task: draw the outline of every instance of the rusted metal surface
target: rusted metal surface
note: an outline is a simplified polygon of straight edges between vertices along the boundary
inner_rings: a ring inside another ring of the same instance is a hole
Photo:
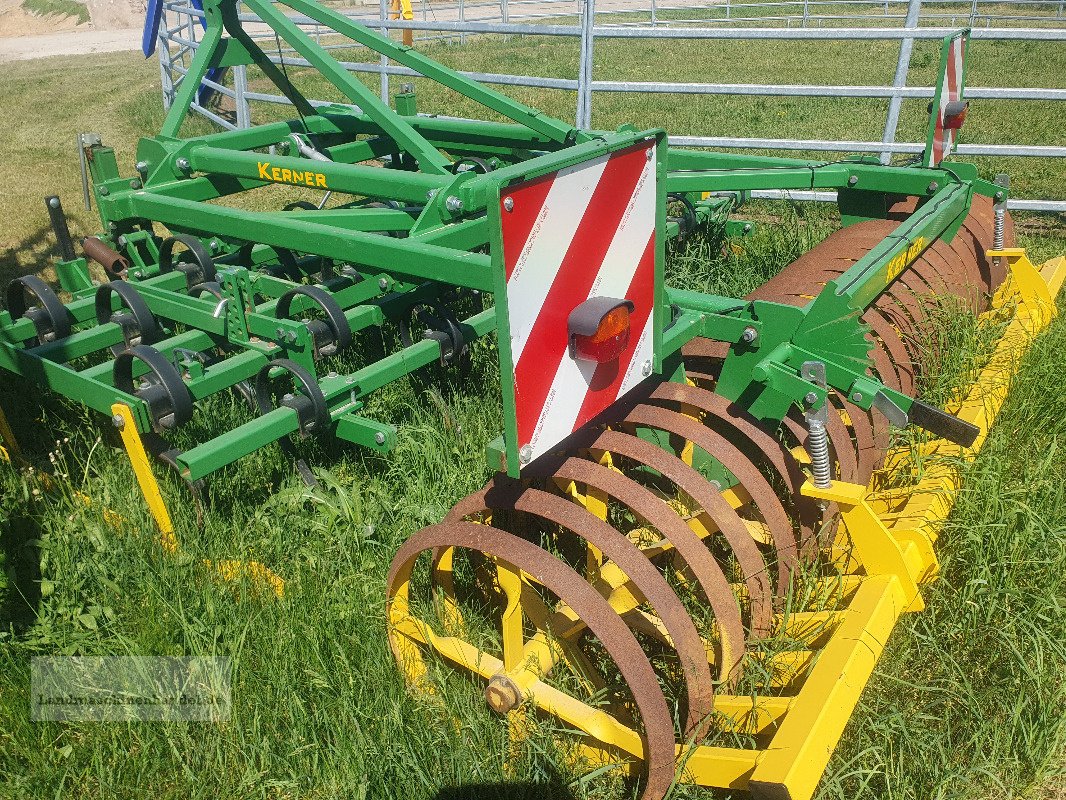
[[[705,648],[692,620],[678,598],[659,571],[632,541],[598,517],[556,494],[524,485],[500,475],[484,489],[466,499],[473,502],[471,509],[480,504],[481,510],[504,510],[519,511],[542,519],[570,531],[599,550],[625,573],[661,619],[677,653],[685,679],[687,694],[687,709],[686,734],[695,730],[713,711],[714,688]],[[560,599],[569,604],[568,595],[560,595]]]
[[[664,408],[642,404],[633,409],[623,418],[623,422],[661,430],[690,442],[710,454],[737,479],[751,497],[753,504],[772,534],[777,572],[775,592],[780,597],[786,592],[798,557],[796,537],[789,517],[780,498],[760,470],[738,449],[723,436],[689,416]],[[729,541],[736,554],[741,543]],[[746,531],[747,540],[752,542],[750,533]]]
[[[428,550],[450,547],[460,547],[501,559],[528,574],[559,597],[565,597],[571,609],[581,618],[607,651],[628,687],[643,723],[646,781],[641,797],[645,800],[659,800],[671,788],[675,770],[675,735],[670,711],[652,666],[632,632],[601,595],[566,564],[536,545],[508,532],[488,526],[459,521],[447,522],[420,530],[406,541],[393,559],[387,581],[389,598],[394,598],[398,585],[406,582],[419,555]],[[393,632],[390,636],[390,644],[397,659],[404,658],[392,638],[401,634]]]

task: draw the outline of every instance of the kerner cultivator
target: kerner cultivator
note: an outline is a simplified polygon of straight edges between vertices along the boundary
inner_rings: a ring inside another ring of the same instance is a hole
[[[509,717],[516,739],[552,717],[579,764],[619,764],[656,799],[677,779],[775,797],[809,798],[897,618],[922,606],[921,586],[935,576],[937,524],[951,508],[957,476],[948,465],[973,456],[997,414],[1016,355],[1052,316],[1066,261],[1035,267],[1011,243],[1005,186],[981,181],[974,166],[944,161],[967,110],[961,95],[966,33],[947,37],[923,163],[888,167],[862,157],[827,163],[675,149],[658,130],[583,131],[528,108],[310,0],[283,0],[291,10],[480,103],[507,123],[420,115],[408,90],[389,108],[269,1],[243,2],[355,105],[312,105],[242,29],[233,0],[205,0],[206,32],[159,135],[140,141],[135,175],[120,174],[113,152],[93,137],[82,138],[104,230],[76,256],[56,198],[48,204],[64,256],[56,268],[69,302],[32,275],[12,282],[0,324],[0,367],[114,418],[161,528],[171,525],[143,445],[193,484],[271,442],[332,435],[383,452],[395,444],[396,429],[363,414],[365,399],[381,386],[432,364],[459,369],[473,340],[496,332],[505,423],[501,438],[486,448],[498,475],[436,525],[413,534],[394,559],[388,579],[389,635],[397,660],[412,682],[424,686],[432,664],[448,664],[478,677],[490,707]],[[749,190],[836,190],[843,228],[744,299],[675,290],[662,277],[669,240],[732,212]],[[919,335],[932,303],[959,296],[1006,331],[980,378],[947,413],[915,399]],[[180,139],[178,130],[207,71],[240,64],[255,65],[297,107],[298,120]],[[178,450],[173,435],[210,413],[211,397],[234,390],[254,408],[246,422]],[[278,184],[302,188],[308,199],[266,211],[249,211],[230,199]],[[889,427],[920,426],[922,472],[911,472],[910,450],[890,450]],[[376,354],[367,333],[392,324],[402,346]],[[106,272],[106,282],[92,281],[90,259]]]

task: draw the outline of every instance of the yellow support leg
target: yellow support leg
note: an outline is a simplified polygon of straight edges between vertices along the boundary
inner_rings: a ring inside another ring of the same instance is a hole
[[[159,530],[161,543],[164,549],[172,553],[178,551],[178,542],[170,516],[165,504],[131,411],[129,407],[121,403],[116,403],[111,408],[114,420],[119,430],[128,456],[146,502]]]
[[[0,439],[4,443],[0,450],[0,459],[10,463],[14,459],[20,457],[20,449],[17,441],[2,408],[0,408]]]

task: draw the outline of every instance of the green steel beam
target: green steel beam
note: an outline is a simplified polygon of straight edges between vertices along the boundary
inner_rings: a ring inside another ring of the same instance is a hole
[[[270,2],[262,0],[243,0],[245,6],[256,14],[293,47],[334,86],[362,109],[380,129],[396,141],[400,147],[414,157],[423,171],[432,174],[447,174],[450,163],[438,150],[412,128],[401,115],[396,114],[364,84],[331,56]]]
[[[452,70],[406,46],[397,44],[389,38],[351,20],[342,14],[310,0],[280,0],[294,10],[383,55],[479,103],[487,108],[561,144],[581,141],[588,136],[569,125],[533,109]],[[261,0],[252,0],[258,4]]]

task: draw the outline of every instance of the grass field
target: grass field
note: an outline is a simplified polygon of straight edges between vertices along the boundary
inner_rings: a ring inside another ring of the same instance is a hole
[[[173,557],[160,549],[124,456],[97,416],[0,380],[0,400],[33,463],[58,475],[58,490],[49,493],[32,473],[0,464],[0,797],[423,798],[620,797],[625,790],[609,775],[587,778],[573,773],[546,734],[510,762],[506,728],[465,680],[444,675],[437,700],[406,692],[385,641],[383,585],[390,556],[412,531],[439,520],[454,502],[482,485],[487,475],[481,446],[501,428],[492,349],[484,348],[464,385],[396,383],[382,392],[368,412],[401,426],[400,448],[385,457],[327,447],[309,457],[322,467],[320,489],[306,489],[287,471],[277,447],[267,448],[235,465],[214,481],[202,531],[189,503],[171,502],[183,548]],[[1061,787],[1066,768],[1066,487],[1066,320],[1059,318],[1023,360],[1011,397],[979,458],[965,469],[964,489],[938,544],[943,576],[928,592],[928,610],[901,621],[819,790],[822,800],[1045,797]],[[54,59],[0,66],[0,104],[19,122],[0,144],[0,162],[20,180],[0,194],[0,277],[43,269],[51,247],[40,197],[55,190],[64,195],[76,235],[93,232],[92,217],[79,209],[73,140],[76,130],[97,130],[130,166],[137,136],[158,129],[157,67],[128,54],[82,58],[83,82]],[[224,725],[31,723],[27,718],[29,657],[44,654],[121,655],[225,655],[234,659],[233,716]],[[695,132],[766,135],[787,124],[792,135],[859,135],[878,118],[858,101],[841,113],[807,100],[790,107],[661,97],[647,102],[603,97],[593,123],[607,127],[627,119]],[[669,266],[675,283],[741,294],[825,236],[838,223],[830,209],[795,209],[785,204],[755,208],[762,222],[740,256],[698,242]],[[819,49],[747,60],[725,45],[680,52],[670,62],[698,79],[743,80],[745,75],[806,82],[797,65],[818,61],[825,81],[847,69],[857,83],[883,67],[873,51],[860,60]],[[972,372],[981,349],[972,320],[950,312],[929,345],[946,356],[930,364],[922,390],[933,401]],[[438,51],[452,64],[492,70],[504,57],[554,73],[573,74],[572,54],[522,39]],[[203,559],[257,558],[286,578],[287,594],[280,602],[246,582],[224,585],[203,568]],[[998,64],[1023,71],[1018,84],[1066,80],[1062,50],[1047,49],[1020,60],[1001,52]],[[1051,112],[1041,126],[998,114],[983,124],[1004,141],[1046,141],[1062,134]],[[1052,218],[1024,220],[1022,240],[1040,260],[1066,250],[1064,231]],[[600,73],[639,76],[638,65],[663,56],[634,48],[601,54]],[[1025,191],[1062,196],[1062,170],[1034,169],[1018,182]],[[564,116],[572,96],[531,93],[524,97]],[[240,411],[219,402],[204,427],[221,426]],[[424,108],[460,112],[443,95],[426,92]],[[675,797],[711,797],[710,793],[681,786]],[[167,496],[183,499],[183,489],[168,479]]]

